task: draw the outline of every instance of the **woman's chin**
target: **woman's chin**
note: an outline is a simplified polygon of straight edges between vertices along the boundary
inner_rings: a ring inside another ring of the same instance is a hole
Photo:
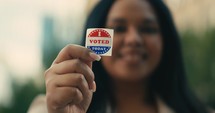
[[[142,72],[139,70],[139,72],[136,70],[131,71],[133,70],[125,70],[120,72],[119,72],[116,74],[112,76],[114,80],[115,79],[121,80],[129,82],[130,81],[131,82],[135,81],[139,81],[145,79],[149,76],[149,74]],[[118,71],[120,71],[119,69]]]

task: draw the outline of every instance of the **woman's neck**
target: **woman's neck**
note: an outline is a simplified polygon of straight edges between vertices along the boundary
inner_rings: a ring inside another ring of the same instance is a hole
[[[148,113],[152,113],[149,111],[153,111],[153,108],[155,111],[155,107],[156,108],[152,98],[152,94],[149,89],[149,85],[148,82],[144,81],[127,82],[121,81],[115,81],[114,84],[115,91],[114,95],[116,100],[117,110],[117,111],[121,113],[121,112],[125,112],[129,113],[129,111],[132,113],[139,113],[133,111],[135,110],[143,112],[144,111]],[[132,111],[134,112],[131,112]]]

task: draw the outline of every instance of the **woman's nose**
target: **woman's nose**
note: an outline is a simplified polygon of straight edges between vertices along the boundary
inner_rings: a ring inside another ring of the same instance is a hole
[[[143,41],[140,35],[137,30],[133,27],[129,27],[128,31],[127,32],[125,37],[124,42],[126,45],[137,46],[138,46],[142,45]]]

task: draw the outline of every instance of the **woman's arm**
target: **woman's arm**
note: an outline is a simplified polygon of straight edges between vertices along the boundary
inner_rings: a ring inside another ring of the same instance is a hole
[[[46,103],[46,98],[44,94],[40,94],[42,95],[39,95],[35,98],[31,104],[27,113],[48,113]]]

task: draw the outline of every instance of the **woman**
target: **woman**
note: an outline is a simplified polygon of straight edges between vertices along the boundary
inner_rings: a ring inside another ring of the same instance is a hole
[[[49,113],[133,113],[209,113],[205,106],[198,100],[189,88],[186,81],[182,57],[178,35],[168,10],[161,0],[119,0],[115,1],[107,0],[103,0],[94,9],[88,19],[86,28],[95,28],[99,27],[114,28],[114,35],[113,52],[111,57],[100,57],[84,47],[75,45],[70,45],[62,49],[50,68],[45,72],[46,86],[47,91],[46,94],[46,103]],[[97,60],[98,62],[93,62]]]

